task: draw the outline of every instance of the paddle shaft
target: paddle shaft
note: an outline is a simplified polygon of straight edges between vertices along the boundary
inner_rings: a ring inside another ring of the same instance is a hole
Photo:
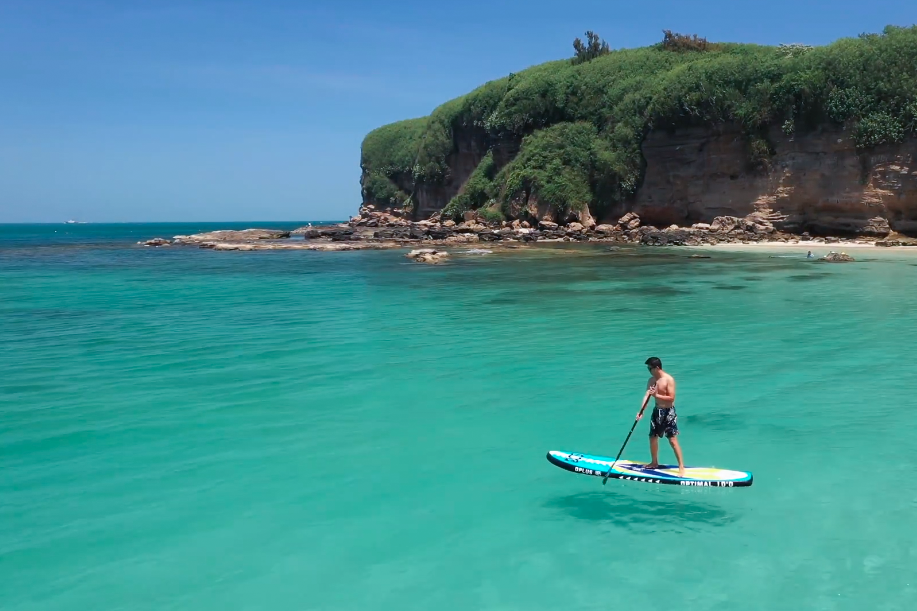
[[[614,467],[624,450],[649,401],[651,395],[647,394],[639,413],[632,426],[623,444],[610,468],[606,473],[602,483],[605,485]]]

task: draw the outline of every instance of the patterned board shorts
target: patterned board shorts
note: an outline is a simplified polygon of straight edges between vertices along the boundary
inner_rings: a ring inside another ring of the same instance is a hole
[[[674,406],[670,408],[654,408],[651,419],[651,425],[649,435],[652,437],[662,437],[671,438],[678,435],[677,417]]]

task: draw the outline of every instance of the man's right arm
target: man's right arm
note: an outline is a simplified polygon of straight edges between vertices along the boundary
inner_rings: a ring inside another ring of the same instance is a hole
[[[651,383],[648,388],[641,405],[641,409],[636,416],[636,420],[641,420],[645,407],[649,400],[649,397],[652,396],[656,389],[656,385]]]

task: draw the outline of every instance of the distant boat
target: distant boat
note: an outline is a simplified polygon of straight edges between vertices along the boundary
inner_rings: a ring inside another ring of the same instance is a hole
[[[84,224],[87,222],[72,220],[73,219],[65,221],[65,224]]]

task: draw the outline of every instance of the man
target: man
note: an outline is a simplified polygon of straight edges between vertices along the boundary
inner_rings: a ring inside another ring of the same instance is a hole
[[[682,452],[677,439],[678,431],[676,414],[674,405],[676,384],[672,376],[663,371],[661,359],[652,356],[645,363],[651,375],[647,383],[647,392],[644,398],[644,404],[650,396],[655,397],[655,407],[652,413],[649,437],[651,456],[651,463],[646,466],[647,469],[654,469],[659,467],[658,456],[658,439],[664,436],[668,439],[677,459],[679,467],[679,476],[684,477],[685,473]],[[641,418],[643,414],[638,414],[637,419]]]

